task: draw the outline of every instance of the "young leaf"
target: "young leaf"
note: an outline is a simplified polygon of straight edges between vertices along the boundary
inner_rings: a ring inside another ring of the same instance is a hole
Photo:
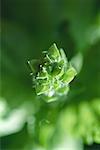
[[[38,69],[33,69],[35,68],[31,61],[30,60],[29,64],[33,72],[37,71],[36,72],[33,76],[33,82],[34,88],[36,92],[37,95],[43,98],[44,98],[45,101],[48,102],[54,101],[59,99],[60,96],[66,96],[69,90],[69,84],[73,79],[76,75],[76,71],[71,65],[68,61],[64,52],[63,49],[61,49],[59,50],[56,45],[57,44],[53,44],[49,49],[49,50],[44,52],[45,56],[44,56],[42,61],[40,62],[43,63],[38,66]]]

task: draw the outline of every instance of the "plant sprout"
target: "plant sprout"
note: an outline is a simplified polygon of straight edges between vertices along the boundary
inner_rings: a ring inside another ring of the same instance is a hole
[[[59,96],[62,96],[67,95],[67,94],[69,90],[69,83],[73,80],[77,73],[73,66],[68,61],[64,51],[61,49],[59,50],[56,45],[57,44],[53,44],[49,49],[48,51],[43,51],[43,58],[40,64],[39,62],[36,68],[36,63],[40,61],[34,60],[28,61],[28,63],[32,71],[33,83],[33,88],[34,88],[37,95],[37,96],[41,96],[41,98],[43,98],[48,102],[49,102],[53,101],[58,100]]]

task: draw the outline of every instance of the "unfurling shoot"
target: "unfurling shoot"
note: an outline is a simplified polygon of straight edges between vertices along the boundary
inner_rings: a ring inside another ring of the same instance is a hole
[[[35,90],[36,94],[42,98],[44,98],[45,101],[49,102],[57,100],[61,96],[67,95],[67,94],[69,90],[69,83],[73,80],[76,75],[77,74],[75,69],[73,67],[68,61],[64,51],[61,49],[59,50],[56,45],[57,44],[53,44],[49,49],[48,51],[43,51],[43,58],[41,61],[41,63],[38,63],[37,68],[36,67],[35,63],[38,61],[34,60],[28,62],[30,67],[32,71],[33,81],[33,87]],[[38,62],[40,62],[39,60]]]

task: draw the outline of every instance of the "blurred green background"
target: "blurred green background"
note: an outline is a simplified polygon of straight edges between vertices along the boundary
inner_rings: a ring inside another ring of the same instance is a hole
[[[1,43],[0,75],[1,79],[0,84],[0,132],[1,150],[84,150],[100,150],[100,136],[100,1],[98,0],[13,0],[1,0],[1,26],[2,30]],[[49,104],[37,98],[34,93],[32,87],[32,79],[30,75],[30,71],[27,65],[27,61],[35,58],[40,59],[42,50],[46,50],[55,42],[59,48],[63,48],[67,54],[68,60],[73,60],[79,66],[79,73],[75,79],[71,84],[70,92],[66,98]]]

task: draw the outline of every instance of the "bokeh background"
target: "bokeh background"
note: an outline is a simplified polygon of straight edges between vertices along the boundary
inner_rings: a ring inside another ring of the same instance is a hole
[[[1,68],[0,95],[0,150],[89,150],[99,150],[100,148],[100,98],[100,0],[1,0],[1,25],[2,29],[1,44],[1,54],[0,65]],[[74,60],[79,69],[79,73],[75,79],[71,84],[71,88],[69,93],[65,100],[62,99],[49,105],[42,100],[38,100],[33,91],[32,86],[32,79],[30,75],[30,69],[28,68],[27,61],[34,58],[39,59],[43,50],[46,50],[55,42],[59,48],[63,48],[67,54],[68,60]]]

